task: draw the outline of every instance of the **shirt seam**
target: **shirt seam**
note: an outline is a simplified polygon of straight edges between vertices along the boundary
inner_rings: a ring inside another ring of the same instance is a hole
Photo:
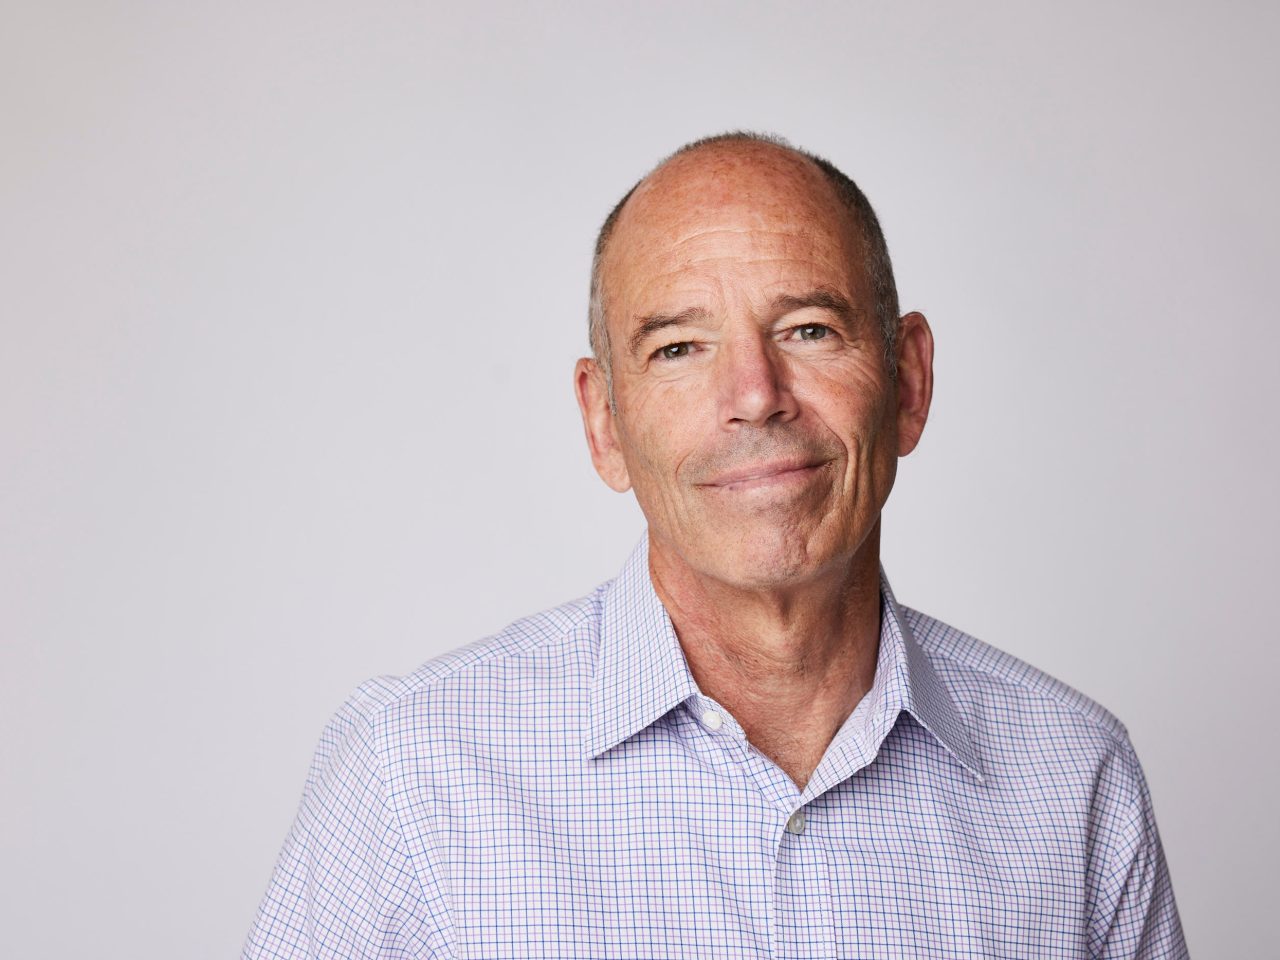
[[[1116,925],[1118,915],[1123,906],[1122,897],[1128,883],[1129,876],[1137,865],[1138,859],[1144,855],[1146,843],[1144,802],[1141,786],[1136,786],[1131,795],[1124,798],[1129,808],[1128,815],[1122,822],[1123,827],[1115,832],[1120,836],[1124,836],[1131,832],[1135,835],[1134,852],[1123,882],[1119,887],[1114,911],[1108,919],[1100,915],[1098,897],[1099,890],[1092,891],[1089,926],[1093,949],[1099,951],[1104,948]],[[1098,876],[1099,887],[1103,890],[1117,876],[1116,865],[1124,848],[1121,844],[1109,845],[1105,853],[1107,869]],[[1126,761],[1134,770],[1141,771],[1140,763],[1131,742],[1126,740],[1121,745]],[[1105,929],[1100,929],[1103,920],[1107,920]]]
[[[1104,733],[1117,745],[1129,744],[1128,732],[1123,722],[1100,703],[1092,701],[1093,707],[1076,703],[1064,692],[1043,688],[1018,678],[1003,675],[986,667],[959,659],[940,650],[929,641],[917,637],[916,641],[934,663],[942,662],[955,669],[996,682],[1007,689],[1019,691],[1037,702],[1053,704],[1099,732]],[[1037,667],[995,646],[988,644],[997,653],[1016,659],[1030,669],[1040,671]],[[956,688],[938,676],[954,698],[958,698]],[[962,634],[966,639],[981,642],[967,634]],[[1093,711],[1103,711],[1103,716],[1095,716]],[[1079,697],[1088,697],[1079,691],[1074,691]]]
[[[429,907],[431,898],[423,882],[408,846],[400,809],[395,801],[388,777],[388,765],[384,761],[383,741],[388,735],[385,713],[380,710],[377,719],[369,718],[374,736],[372,745],[376,771],[382,794],[382,801],[391,818],[391,824],[396,834],[398,852],[404,857],[405,863],[413,877],[423,905]],[[428,936],[423,938],[430,947],[434,942],[444,949],[446,955],[452,955],[444,931],[433,925],[427,932]],[[452,908],[446,891],[442,889],[440,895],[451,922]],[[395,903],[396,909],[405,911],[406,891]]]
[[[550,636],[533,638],[533,642],[518,649],[510,649],[496,643],[486,649],[481,646],[488,641],[498,641],[511,627],[477,641],[469,652],[465,646],[445,653],[439,658],[429,661],[405,676],[388,676],[373,678],[360,685],[360,691],[378,711],[378,721],[385,721],[387,712],[399,705],[404,699],[418,693],[431,690],[434,686],[466,672],[504,659],[525,656],[581,637],[580,630],[591,617],[596,594],[582,598],[588,601],[580,612],[572,615],[569,623],[561,630]],[[432,669],[432,665],[457,657],[459,661],[437,669]]]

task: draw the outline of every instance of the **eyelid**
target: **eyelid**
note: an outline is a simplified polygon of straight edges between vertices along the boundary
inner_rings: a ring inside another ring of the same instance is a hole
[[[839,335],[839,331],[834,323],[814,322],[809,322],[805,323],[799,323],[787,328],[787,333],[794,333],[800,330],[813,327],[826,329],[828,335],[833,336]]]
[[[658,347],[650,353],[650,360],[660,362],[670,362],[676,358],[669,358],[662,355],[666,349],[677,346],[688,346],[691,352],[693,345],[693,341],[673,341],[662,345]]]

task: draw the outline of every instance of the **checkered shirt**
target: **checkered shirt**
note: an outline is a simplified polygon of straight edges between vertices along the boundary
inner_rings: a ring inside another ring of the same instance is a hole
[[[244,949],[244,958],[933,958],[1184,958],[1187,953],[1147,784],[1124,725],[1089,698],[1006,653],[897,602],[881,570],[881,631],[874,685],[839,730],[803,791],[751,744],[729,712],[699,691],[649,576],[645,536],[618,576],[583,598],[519,621],[495,635],[429,662],[405,678],[378,678],[362,685],[327,725],[307,778],[302,801]]]

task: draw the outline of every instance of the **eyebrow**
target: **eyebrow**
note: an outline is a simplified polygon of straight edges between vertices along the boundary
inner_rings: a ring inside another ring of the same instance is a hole
[[[656,332],[669,327],[684,325],[706,319],[709,315],[708,311],[699,307],[693,307],[675,314],[652,314],[640,318],[640,324],[630,337],[629,345],[632,355],[636,354],[645,340]]]
[[[775,298],[772,303],[773,312],[783,314],[811,307],[824,309],[833,313],[846,322],[852,324],[858,319],[858,312],[844,296],[830,289],[818,288],[800,296],[782,295]]]

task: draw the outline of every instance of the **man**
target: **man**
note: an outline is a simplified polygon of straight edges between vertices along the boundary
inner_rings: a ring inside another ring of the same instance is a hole
[[[770,138],[734,133],[680,149],[626,195],[602,228],[592,272],[591,358],[578,361],[574,380],[593,464],[610,488],[634,491],[649,529],[619,576],[584,598],[529,618],[404,677],[366,683],[326,728],[296,820],[246,948],[246,957],[1181,957],[1187,955],[1146,782],[1123,725],[1095,702],[1018,660],[897,602],[879,564],[880,518],[900,458],[917,445],[931,405],[933,338],[923,315],[899,315],[892,272],[877,219],[859,190],[832,165]]]

